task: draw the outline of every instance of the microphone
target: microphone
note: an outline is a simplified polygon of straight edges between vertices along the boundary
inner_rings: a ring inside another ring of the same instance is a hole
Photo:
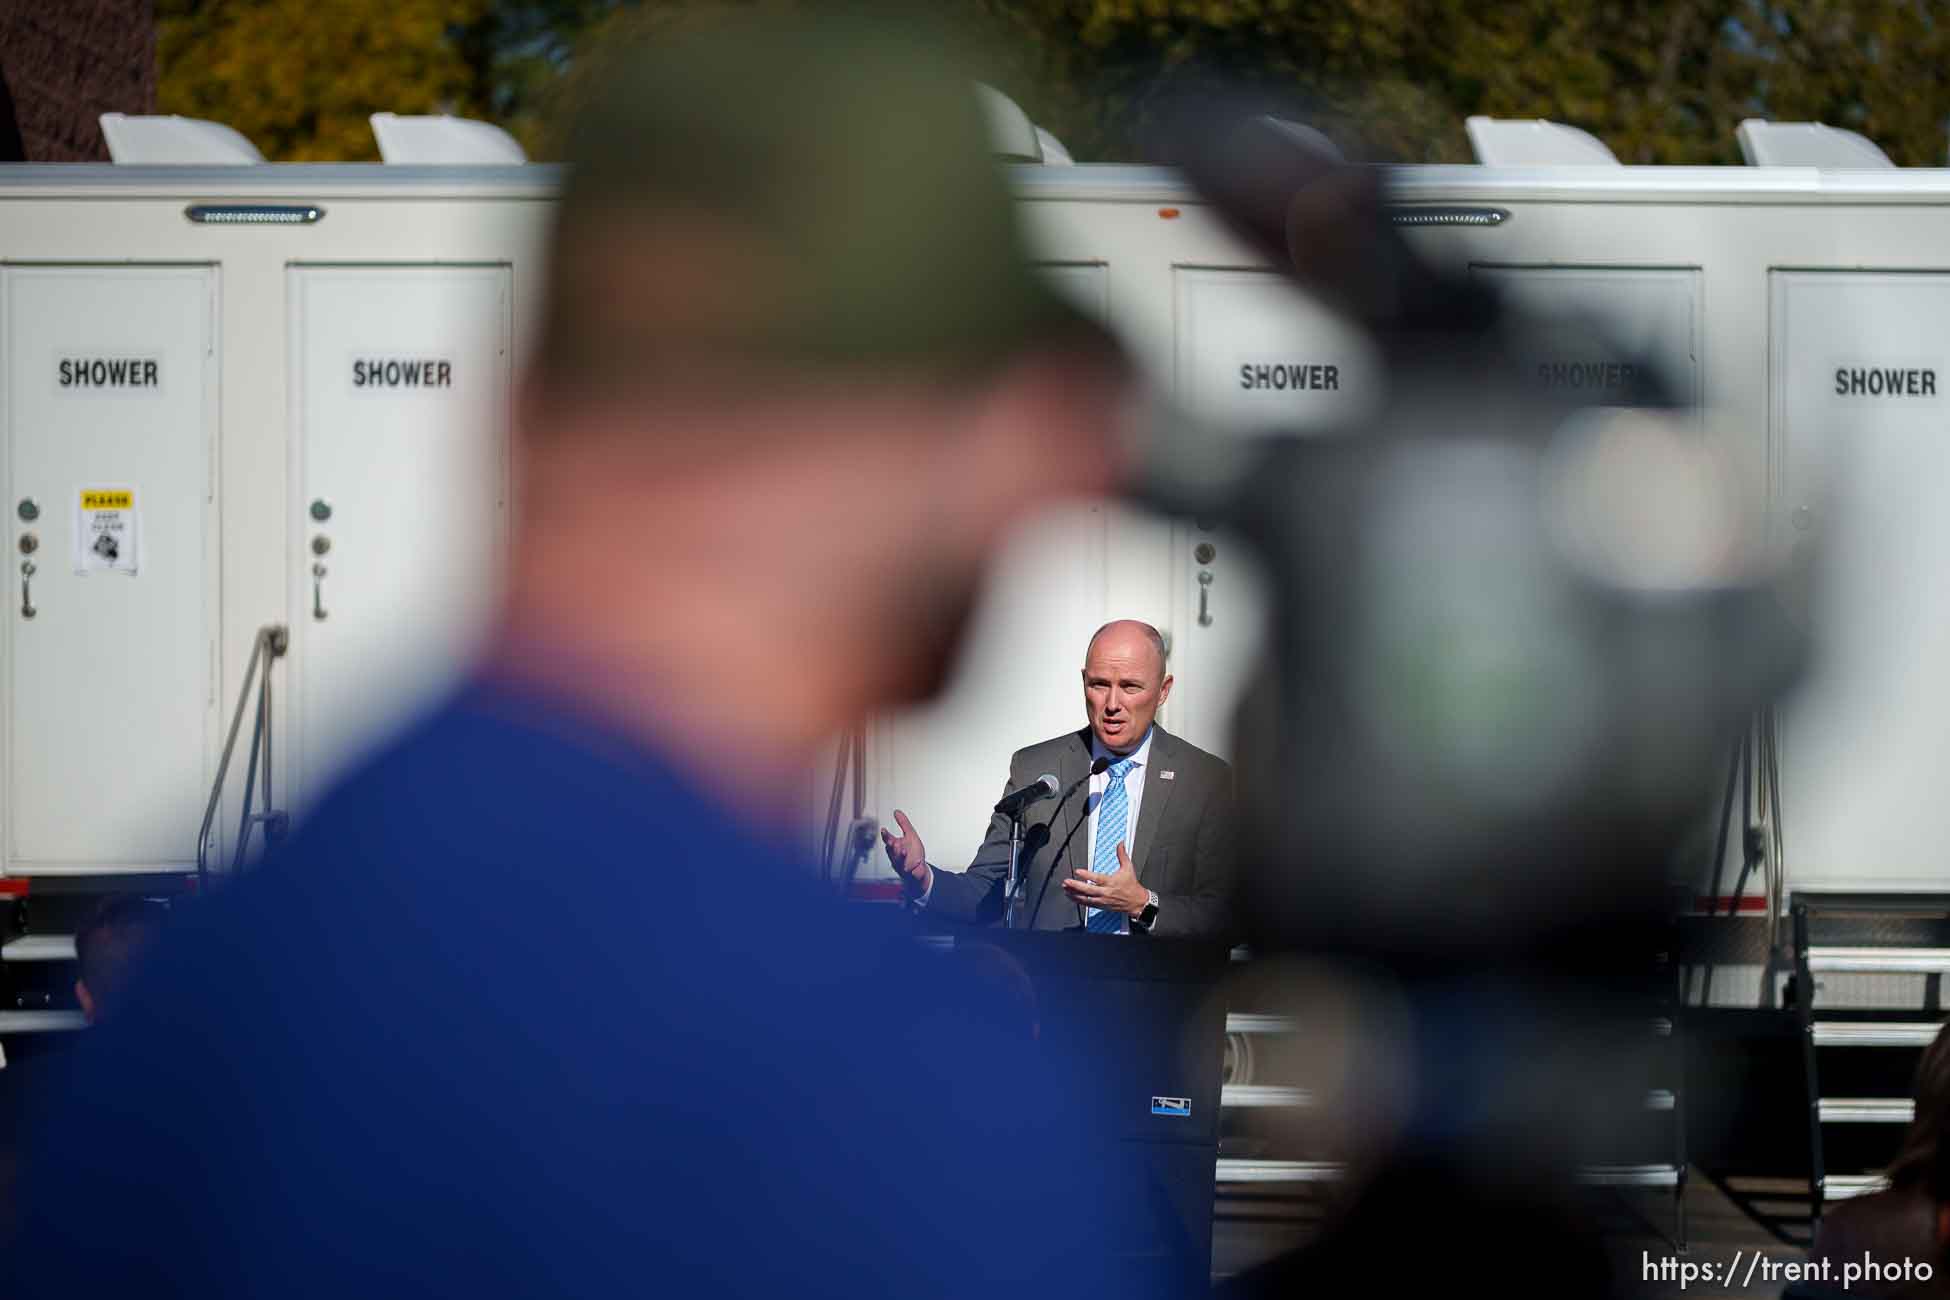
[[[996,813],[1013,817],[1018,815],[1023,808],[1029,804],[1054,795],[1060,787],[1056,775],[1045,773],[1034,782],[1004,796],[993,808]]]

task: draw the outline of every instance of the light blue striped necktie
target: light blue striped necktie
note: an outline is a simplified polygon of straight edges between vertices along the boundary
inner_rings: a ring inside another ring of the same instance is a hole
[[[1125,777],[1135,765],[1135,758],[1124,758],[1112,764],[1106,771],[1110,779],[1097,809],[1097,820],[1091,868],[1094,873],[1110,874],[1118,871],[1117,847],[1123,843],[1128,822],[1129,799],[1125,784]],[[1095,933],[1122,933],[1126,918],[1123,913],[1108,909],[1089,908],[1086,912],[1086,930]]]

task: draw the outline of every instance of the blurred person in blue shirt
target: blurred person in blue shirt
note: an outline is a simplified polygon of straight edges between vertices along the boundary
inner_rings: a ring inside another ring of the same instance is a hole
[[[797,815],[820,742],[872,710],[924,698],[941,684],[991,553],[1013,523],[1057,499],[1105,492],[1119,473],[1114,421],[1128,378],[1114,347],[1043,291],[1030,272],[966,73],[934,42],[855,22],[746,18],[603,56],[561,148],[571,167],[554,229],[539,341],[518,400],[520,517],[500,630],[470,683],[349,776],[263,866],[177,917],[113,1022],[90,1034],[63,1089],[64,1122],[32,1134],[23,1235],[9,1262],[9,1295],[835,1295],[1083,1294],[1114,1287],[1092,1252],[1140,1229],[1091,1213],[1113,1190],[1032,1102],[1079,1083],[1033,1036],[958,1032],[955,991],[984,981],[935,982],[894,910],[843,910],[801,869]]]

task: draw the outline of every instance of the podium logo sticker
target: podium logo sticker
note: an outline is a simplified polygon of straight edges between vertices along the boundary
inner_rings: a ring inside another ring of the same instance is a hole
[[[1154,1096],[1151,1100],[1151,1113],[1155,1115],[1182,1117],[1189,1117],[1191,1113],[1191,1103],[1189,1098]]]

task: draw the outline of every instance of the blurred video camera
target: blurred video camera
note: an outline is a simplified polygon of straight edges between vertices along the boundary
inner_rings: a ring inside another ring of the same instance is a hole
[[[1390,397],[1369,423],[1332,435],[1246,441],[1201,436],[1179,416],[1164,420],[1148,443],[1146,499],[1159,510],[1220,521],[1258,549],[1273,599],[1267,652],[1236,718],[1245,908],[1263,942],[1405,966],[1558,963],[1599,968],[1644,944],[1643,925],[1666,913],[1667,866],[1752,716],[1793,678],[1803,657],[1802,626],[1782,602],[1789,572],[1766,545],[1762,504],[1744,491],[1651,357],[1636,357],[1589,320],[1540,319],[1519,311],[1480,281],[1444,273],[1415,256],[1396,228],[1381,169],[1351,166],[1261,106],[1202,92],[1167,112],[1154,152],[1183,171],[1253,249],[1366,333],[1384,361]],[[1582,392],[1539,384],[1524,360],[1541,354],[1543,334],[1557,353],[1625,358],[1627,404],[1594,406]]]

